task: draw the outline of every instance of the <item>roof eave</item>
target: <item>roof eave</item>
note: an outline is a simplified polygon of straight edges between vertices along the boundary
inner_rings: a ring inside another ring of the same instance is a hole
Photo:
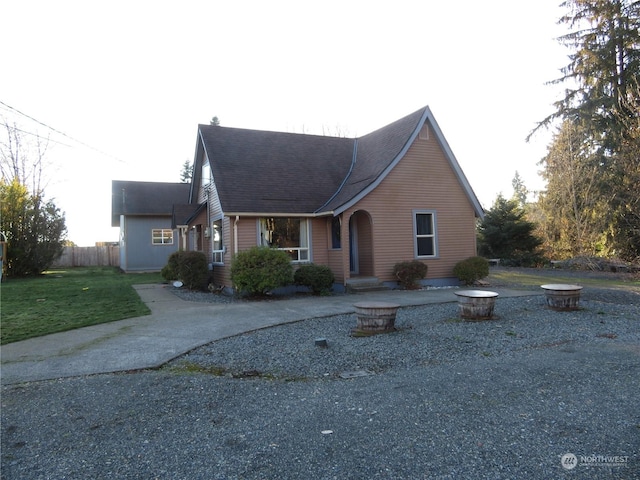
[[[223,216],[230,217],[292,217],[313,218],[331,215],[333,215],[333,211],[318,212],[310,213],[277,212],[263,212],[239,211],[237,212],[223,212]]]

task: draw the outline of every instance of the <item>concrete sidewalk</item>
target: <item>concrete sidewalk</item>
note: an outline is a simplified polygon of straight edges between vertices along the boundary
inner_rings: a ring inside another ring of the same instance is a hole
[[[270,301],[242,302],[227,304],[194,303],[181,300],[171,292],[168,285],[141,285],[135,287],[141,298],[152,311],[151,315],[92,326],[4,345],[1,349],[1,384],[9,384],[94,374],[126,371],[157,367],[197,347],[219,339],[262,328],[311,318],[354,313],[353,303],[370,300],[396,303],[403,307],[457,301],[452,289],[442,289],[411,291],[396,290],[325,297],[305,297]],[[500,297],[528,296],[541,294],[541,292],[500,289],[490,289],[499,293]]]

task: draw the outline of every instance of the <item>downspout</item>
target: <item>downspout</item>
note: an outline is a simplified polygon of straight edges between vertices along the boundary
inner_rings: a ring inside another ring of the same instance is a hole
[[[238,253],[238,239],[237,237],[238,229],[237,225],[240,217],[237,214],[234,223],[234,254],[237,255]]]
[[[211,235],[213,224],[211,220],[210,203],[210,190],[211,186],[209,184],[205,190],[206,201],[207,207],[207,224],[206,229],[209,230],[210,234]],[[207,249],[207,259],[211,259],[211,263],[208,262],[210,266],[210,270],[213,270],[213,245],[211,241],[211,236],[209,238],[209,245]],[[203,245],[206,239],[201,237]],[[203,236],[205,232],[201,232],[200,235]],[[203,248],[204,249],[204,244]]]

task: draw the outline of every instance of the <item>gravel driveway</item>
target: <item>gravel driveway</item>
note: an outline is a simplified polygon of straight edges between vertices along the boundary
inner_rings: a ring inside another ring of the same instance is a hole
[[[459,322],[455,303],[405,308],[399,310],[395,333],[357,339],[348,335],[356,320],[350,315],[302,321],[218,341],[195,350],[158,370],[94,376],[9,386],[2,389],[2,478],[15,479],[456,479],[640,478],[640,406],[638,400],[640,372],[640,295],[635,291],[585,288],[579,312],[556,312],[546,309],[543,296],[497,299],[496,321]],[[314,345],[317,337],[327,338],[328,349]]]

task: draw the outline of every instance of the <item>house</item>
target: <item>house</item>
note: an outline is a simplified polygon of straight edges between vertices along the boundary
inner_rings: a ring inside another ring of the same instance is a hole
[[[424,284],[438,286],[458,283],[451,270],[458,261],[476,254],[476,219],[483,216],[483,210],[429,108],[425,107],[380,129],[358,138],[343,138],[199,125],[193,167],[193,177],[186,205],[176,206],[173,226],[180,231],[181,247],[205,251],[212,266],[214,284],[231,287],[230,268],[234,254],[256,245],[266,245],[288,251],[294,266],[310,262],[330,266],[340,288],[361,280],[394,284],[393,267],[397,262],[417,259],[429,267]]]
[[[145,271],[160,271],[167,263],[168,257],[179,248],[179,243],[172,225],[175,204],[184,204],[190,196],[190,185],[186,183],[169,183],[122,181],[113,180],[112,185],[112,227],[120,227],[120,267],[124,272]]]

